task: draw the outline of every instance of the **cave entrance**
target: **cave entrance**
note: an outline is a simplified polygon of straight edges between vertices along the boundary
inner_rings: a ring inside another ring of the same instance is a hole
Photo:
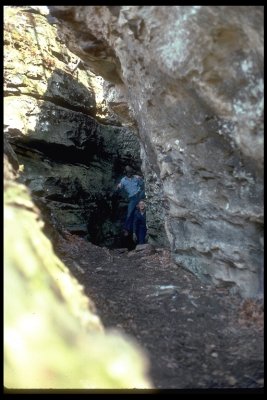
[[[140,146],[137,136],[125,129],[118,132],[118,128],[115,132],[116,141],[105,137],[106,141],[109,139],[109,149],[106,145],[105,141],[100,139],[93,143],[89,142],[81,149],[74,146],[68,146],[56,143],[49,143],[43,140],[31,140],[27,138],[17,138],[11,141],[12,146],[17,156],[20,165],[23,165],[23,171],[18,179],[30,189],[33,200],[41,211],[46,227],[46,231],[52,241],[51,232],[52,227],[61,233],[65,231],[83,238],[96,245],[109,248],[126,248],[131,249],[135,247],[131,237],[123,237],[123,226],[127,210],[128,200],[126,195],[121,191],[116,191],[116,187],[120,180],[125,174],[125,165],[130,165],[136,174],[142,175],[141,169]],[[109,133],[112,134],[109,126]]]

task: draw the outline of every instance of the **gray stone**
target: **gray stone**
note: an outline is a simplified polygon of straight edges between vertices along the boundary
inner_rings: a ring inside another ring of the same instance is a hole
[[[15,26],[5,37],[5,43],[11,51],[5,54],[5,117],[6,131],[10,142],[32,135],[32,139],[53,145],[52,150],[69,149],[68,157],[89,166],[83,157],[86,153],[90,160],[90,172],[98,198],[105,195],[106,203],[113,203],[107,194],[128,161],[140,168],[138,141],[140,141],[142,165],[146,186],[150,244],[169,246],[176,262],[198,275],[200,279],[220,285],[225,284],[243,296],[261,296],[263,291],[263,6],[173,6],[124,6],[115,9],[104,6],[49,6],[51,15],[57,18],[58,23],[46,31],[42,16],[36,15],[38,26],[37,32],[49,32],[38,36],[39,44],[50,56],[43,59],[38,46],[32,49],[28,44],[34,40],[33,28],[29,27],[22,42]],[[88,203],[91,215],[99,202],[88,194],[84,198]],[[120,130],[96,124],[100,120],[126,127]],[[104,232],[112,232],[112,221],[106,221]],[[109,82],[98,83],[93,74],[100,75]],[[78,65],[71,78],[70,64]],[[19,71],[14,69],[15,55],[18,62]],[[86,178],[82,178],[81,187],[85,187]],[[57,39],[50,41],[51,31]],[[61,85],[60,90],[55,89],[57,83]],[[53,79],[52,68],[57,71]],[[46,93],[48,80],[50,90]],[[103,211],[112,208],[103,206]],[[77,88],[77,99],[73,92]],[[64,70],[67,75],[57,72]],[[23,63],[20,55],[23,50]]]

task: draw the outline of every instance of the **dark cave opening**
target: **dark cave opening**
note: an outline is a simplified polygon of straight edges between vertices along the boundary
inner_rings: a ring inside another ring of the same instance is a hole
[[[126,165],[131,165],[135,173],[142,175],[140,168],[141,160],[135,160],[128,157],[122,157],[117,151],[113,157],[103,151],[99,151],[99,145],[86,146],[83,150],[54,143],[36,140],[12,140],[12,145],[20,163],[24,165],[24,171],[18,180],[26,185],[31,192],[33,200],[41,211],[45,224],[44,231],[53,241],[53,228],[60,233],[67,232],[81,237],[96,245],[109,248],[124,248],[133,249],[135,245],[131,236],[125,237],[123,233],[123,225],[127,210],[127,197],[125,193],[115,189],[124,174]],[[95,187],[91,188],[84,187],[81,176],[87,174],[99,176],[99,181],[95,181]],[[68,177],[59,176],[62,168],[68,168],[69,173]],[[80,168],[81,173],[76,176],[72,175],[73,167]],[[111,178],[108,183],[102,177],[107,173]]]

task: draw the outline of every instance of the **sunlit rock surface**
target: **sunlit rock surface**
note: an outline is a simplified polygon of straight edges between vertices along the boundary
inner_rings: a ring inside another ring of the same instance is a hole
[[[176,262],[195,273],[204,280],[211,279],[215,284],[229,286],[244,296],[253,296],[262,294],[263,247],[262,238],[263,201],[263,6],[109,6],[50,6],[50,13],[59,21],[58,28],[59,35],[67,42],[71,50],[112,84],[118,87],[119,93],[123,92],[137,122],[140,138],[143,145],[143,161],[149,165],[156,176],[162,189],[162,217],[165,221],[165,227]],[[125,90],[120,89],[123,81]]]
[[[33,187],[38,199],[44,197],[50,218],[56,217],[58,225],[65,220],[70,231],[104,240],[112,246],[120,224],[106,219],[119,206],[122,218],[126,203],[118,203],[111,193],[117,178],[122,175],[123,166],[132,159],[138,170],[141,162],[137,156],[139,144],[132,139],[131,132],[139,136],[141,150],[142,170],[145,177],[150,226],[149,230],[151,243],[170,245],[176,263],[196,273],[202,280],[213,281],[216,285],[228,286],[245,297],[263,295],[263,35],[263,6],[175,6],[171,7],[144,6],[86,6],[51,6],[48,12],[18,10],[24,22],[16,25],[5,11],[5,129],[8,140],[24,164],[25,156],[32,160],[25,167],[29,176],[22,174],[20,178]],[[119,126],[115,134],[125,146],[118,164],[113,160],[106,164],[98,161],[103,143],[106,150],[115,139],[105,121]],[[105,183],[93,193],[99,193],[97,202],[85,190],[89,181]],[[90,230],[91,223],[101,216],[93,211],[99,209],[105,218],[99,231]],[[28,132],[34,136],[34,157],[27,151],[17,148],[21,144],[29,146]],[[73,190],[77,193],[85,193],[84,198],[78,197],[86,206],[78,204],[76,194],[69,200]],[[98,159],[90,161],[90,169],[84,160],[85,153]],[[70,174],[67,167],[61,168],[62,157],[66,165],[72,159]],[[41,158],[49,159],[41,173]],[[53,175],[57,168],[62,171],[62,179]],[[15,56],[20,71],[13,69]],[[17,7],[12,7],[8,12],[17,13]],[[80,172],[77,165],[82,159],[82,167]],[[53,52],[47,46],[50,39]],[[58,120],[52,113],[58,111]],[[51,175],[45,179],[48,169]],[[88,214],[93,217],[85,221]]]
[[[41,209],[47,223],[52,220],[55,226],[64,228],[73,233],[78,234],[97,244],[113,247],[120,246],[122,226],[124,221],[127,204],[125,196],[114,193],[116,185],[124,173],[124,165],[131,164],[139,174],[141,165],[140,154],[140,145],[136,135],[135,122],[127,110],[127,103],[121,103],[118,95],[108,97],[112,107],[108,108],[105,93],[108,83],[85,67],[84,62],[69,50],[58,36],[56,26],[47,13],[47,9],[24,7],[5,7],[4,24],[5,62],[4,71],[4,120],[5,144],[15,151],[23,170],[18,179],[30,189],[35,201]],[[156,240],[161,236],[166,238],[162,222],[155,223]],[[118,110],[126,114],[122,122],[117,114]]]

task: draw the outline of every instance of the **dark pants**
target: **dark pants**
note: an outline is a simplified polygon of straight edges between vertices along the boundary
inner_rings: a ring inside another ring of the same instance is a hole
[[[145,198],[145,194],[144,191],[140,191],[135,195],[129,198],[128,208],[127,212],[127,216],[124,225],[124,229],[128,231],[128,232],[132,232],[133,230],[133,222],[134,214],[136,207],[136,206],[139,202],[141,200]]]
[[[137,229],[136,235],[137,237],[137,244],[145,244],[145,239],[147,231],[146,226],[140,225]]]

